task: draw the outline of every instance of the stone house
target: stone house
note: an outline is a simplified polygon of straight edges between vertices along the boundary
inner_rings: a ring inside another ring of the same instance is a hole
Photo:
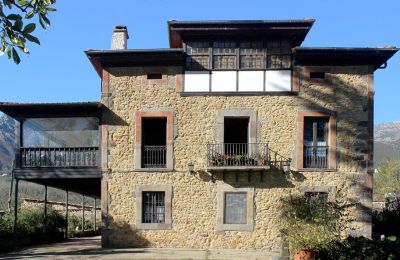
[[[386,61],[399,50],[395,47],[373,48],[326,48],[300,47],[303,41],[314,23],[313,19],[272,21],[168,21],[170,49],[127,49],[128,29],[118,25],[113,32],[111,50],[87,50],[86,54],[101,79],[101,101],[88,103],[27,104],[1,103],[0,109],[18,120],[21,129],[17,157],[20,167],[16,169],[16,177],[101,197],[102,217],[102,246],[107,247],[129,247],[133,246],[258,249],[281,251],[282,239],[279,229],[279,206],[282,198],[291,193],[304,193],[327,200],[338,195],[358,205],[350,212],[355,219],[347,231],[357,235],[371,236],[372,181],[373,167],[373,121],[374,71],[386,67]],[[32,144],[42,148],[23,145],[27,131],[37,138]],[[54,129],[63,129],[64,137],[55,137]],[[45,117],[53,122],[42,128]],[[47,162],[51,167],[41,169]]]

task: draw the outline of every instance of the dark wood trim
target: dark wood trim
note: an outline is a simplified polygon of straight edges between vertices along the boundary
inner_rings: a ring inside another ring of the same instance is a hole
[[[72,178],[76,179],[81,178],[101,178],[102,176],[100,168],[96,167],[76,168],[78,167],[72,168],[73,167],[67,168],[54,168],[48,167],[46,168],[25,168],[15,169],[14,173],[16,178],[21,180],[38,179],[53,179]]]

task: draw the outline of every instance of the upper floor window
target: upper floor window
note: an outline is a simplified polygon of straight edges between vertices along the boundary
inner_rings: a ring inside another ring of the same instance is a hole
[[[328,124],[329,118],[319,117],[306,117],[304,120],[304,168],[327,168],[328,164],[328,152],[329,148],[328,143]]]
[[[215,41],[190,41],[186,43],[186,51],[187,55],[186,60],[186,70],[234,70],[238,69],[243,70],[283,69],[291,69],[291,45],[290,41],[281,40],[265,41],[246,40],[242,41],[220,40]]]

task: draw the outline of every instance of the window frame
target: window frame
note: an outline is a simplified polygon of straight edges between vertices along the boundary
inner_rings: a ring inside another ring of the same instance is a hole
[[[137,186],[135,190],[136,208],[136,229],[155,230],[163,230],[172,229],[172,185],[162,185],[153,184],[151,185],[141,185]],[[164,223],[143,223],[143,209],[144,211],[143,202],[143,192],[164,192]]]
[[[336,151],[337,135],[336,131],[337,117],[337,113],[334,111],[298,111],[297,136],[297,154],[296,159],[297,169],[301,171],[337,171],[337,156]],[[329,147],[328,151],[327,168],[304,168],[304,122],[306,117],[323,117],[328,118],[328,145]]]
[[[137,111],[135,114],[135,133],[134,156],[134,169],[137,171],[174,171],[173,151],[174,131],[174,113],[171,111]],[[166,149],[166,168],[142,168],[142,124],[143,118],[167,118]]]
[[[217,187],[217,218],[216,231],[243,231],[252,232],[254,228],[254,213],[255,209],[254,204],[254,197],[255,193],[254,191],[254,187],[233,187],[227,184],[219,184]],[[225,224],[225,193],[245,193],[247,197],[246,198],[247,205],[246,206],[246,224]]]

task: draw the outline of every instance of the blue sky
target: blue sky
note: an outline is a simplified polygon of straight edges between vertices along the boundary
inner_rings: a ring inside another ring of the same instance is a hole
[[[58,1],[56,7],[58,11],[50,15],[52,25],[46,32],[38,30],[36,34],[43,43],[39,46],[31,45],[31,56],[23,56],[20,65],[15,65],[4,57],[0,57],[0,101],[43,102],[78,101],[94,101],[100,99],[100,79],[82,51],[89,49],[109,49],[112,30],[117,23],[127,25],[130,36],[128,48],[157,48],[168,47],[167,20],[189,20],[270,19],[294,19],[313,18],[317,20],[302,46],[369,47],[391,45],[400,46],[399,12],[400,8],[400,0],[381,1],[337,0],[302,1],[266,0],[248,1],[226,0],[179,1],[171,0],[149,0],[135,1],[131,0],[111,1],[76,1]],[[400,52],[389,61],[387,69],[375,71],[375,123],[400,120],[400,86],[398,76],[400,69]]]

